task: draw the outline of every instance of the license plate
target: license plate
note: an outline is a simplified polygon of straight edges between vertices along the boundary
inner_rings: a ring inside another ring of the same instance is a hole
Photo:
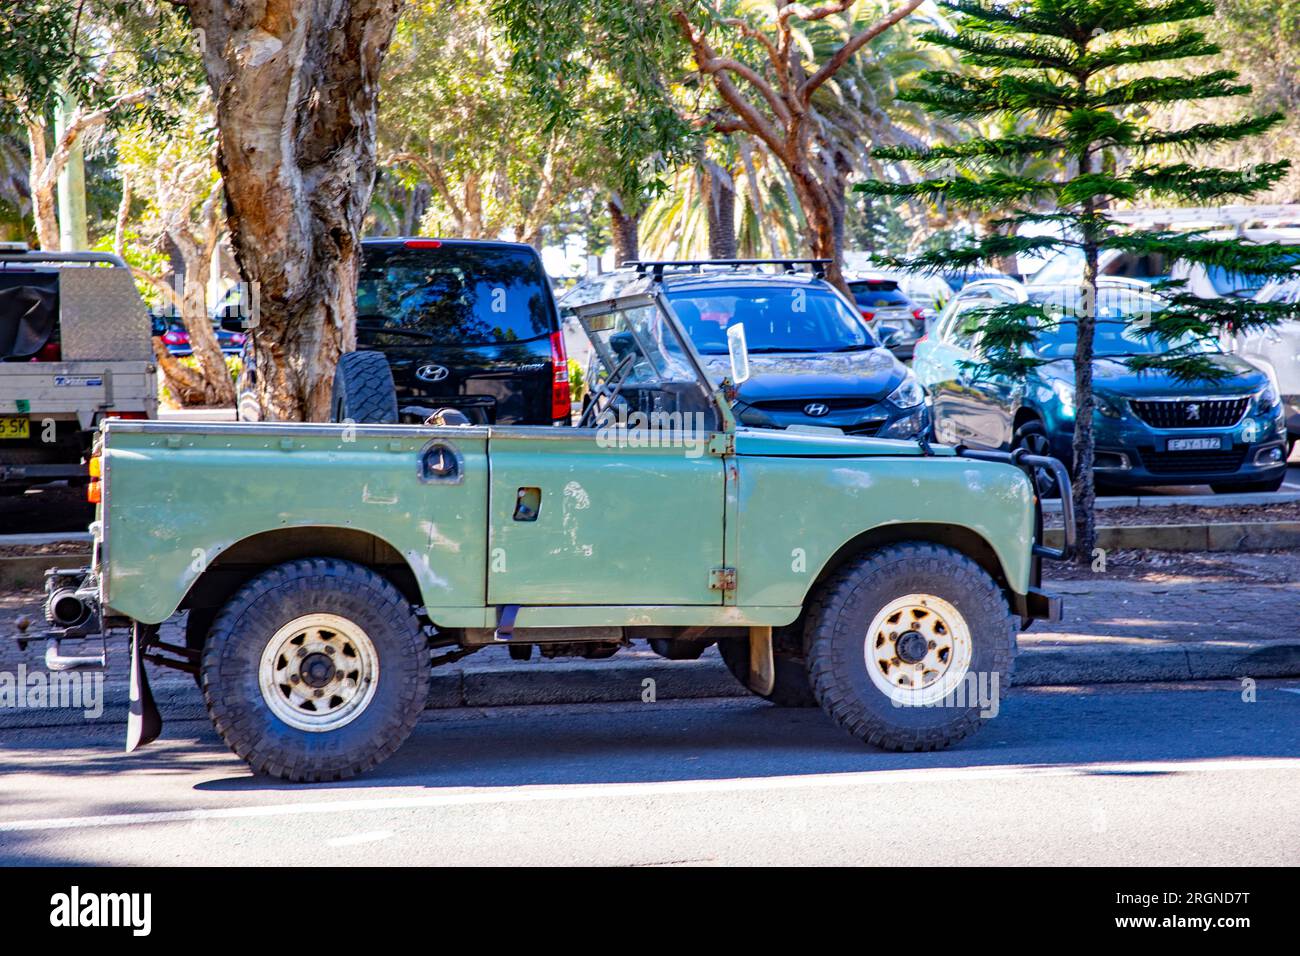
[[[1167,451],[1175,451],[1221,450],[1222,446],[1222,439],[1218,437],[1210,438],[1175,438],[1167,440]]]
[[[9,417],[0,417],[0,439],[25,439],[29,437],[30,431],[29,419],[25,417]]]

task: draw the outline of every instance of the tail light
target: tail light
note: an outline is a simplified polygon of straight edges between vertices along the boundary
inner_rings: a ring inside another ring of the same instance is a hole
[[[88,466],[89,482],[86,489],[87,501],[94,504],[99,504],[102,500],[102,458],[98,455],[94,455],[89,459]]]
[[[56,362],[61,361],[61,346],[59,342],[46,342],[31,360],[37,362]]]
[[[917,308],[912,310],[912,316],[917,320],[924,320],[924,313],[921,308]]]
[[[439,249],[442,244],[440,240],[432,239],[410,239],[403,243],[404,247],[412,249]]]
[[[860,313],[865,320],[870,321],[874,319],[874,313],[870,311],[864,309],[860,309]]]
[[[567,356],[562,331],[555,331],[550,336],[550,341],[554,374],[551,404],[551,419],[557,421],[571,418],[571,408]]]
[[[170,345],[187,345],[189,341],[187,332],[173,330],[169,330],[161,336],[163,343]]]
[[[134,420],[144,420],[148,418],[147,412],[142,411],[109,411],[105,413],[105,418],[110,418]]]

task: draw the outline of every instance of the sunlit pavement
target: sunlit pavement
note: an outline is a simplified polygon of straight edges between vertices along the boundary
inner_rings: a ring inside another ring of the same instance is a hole
[[[890,864],[1300,864],[1300,819],[1288,810],[1300,785],[1300,681],[1260,682],[1252,696],[1236,681],[1188,685],[1137,685],[1012,691],[998,718],[956,749],[934,754],[886,754],[854,742],[816,710],[782,710],[751,700],[461,710],[429,714],[396,757],[362,780],[333,785],[293,786],[253,777],[202,722],[171,723],[163,741],[133,756],[121,753],[122,727],[99,725],[5,732],[0,748],[0,863],[178,863],[316,865],[380,864]]]

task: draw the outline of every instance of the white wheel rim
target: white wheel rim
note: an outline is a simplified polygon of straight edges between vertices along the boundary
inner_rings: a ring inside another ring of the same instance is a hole
[[[866,634],[865,661],[872,683],[895,703],[906,706],[920,706],[940,702],[962,683],[970,670],[972,651],[970,631],[964,619],[950,603],[934,595],[913,592],[891,601],[874,618]]]
[[[379,677],[379,657],[373,643],[363,629],[350,620],[334,614],[315,613],[296,618],[283,626],[268,641],[259,665],[259,683],[264,700],[277,718],[295,729],[311,732],[330,732],[345,726],[361,715],[374,697]]]

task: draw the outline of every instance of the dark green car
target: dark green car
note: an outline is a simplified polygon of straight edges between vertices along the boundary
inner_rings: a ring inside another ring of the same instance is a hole
[[[1116,283],[1099,288],[1094,360],[1096,477],[1099,486],[1210,485],[1216,492],[1273,491],[1280,487],[1286,474],[1286,428],[1273,370],[1221,352],[1210,342],[1204,346],[1228,376],[1216,382],[1180,383],[1162,371],[1134,373],[1124,359],[1169,348],[1153,336],[1140,334],[1125,323],[1134,311],[1160,309],[1160,300],[1135,285]],[[931,396],[935,434],[940,441],[990,449],[1026,448],[1070,463],[1075,419],[1074,364],[1076,325],[1067,318],[1040,333],[1033,354],[1047,361],[1020,383],[1003,377],[973,374],[958,363],[981,357],[979,335],[963,317],[970,309],[1031,300],[1068,313],[1076,286],[1026,286],[1011,280],[989,279],[968,284],[947,306],[928,337],[916,346],[913,371]],[[1040,492],[1055,494],[1051,473],[1040,474]]]

